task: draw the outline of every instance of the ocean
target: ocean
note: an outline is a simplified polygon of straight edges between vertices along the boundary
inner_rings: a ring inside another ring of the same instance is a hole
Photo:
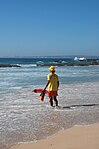
[[[69,128],[75,125],[87,125],[99,122],[99,65],[90,65],[86,66],[86,65],[73,66],[59,65],[66,63],[74,63],[73,57],[62,57],[44,57],[22,58],[0,58],[0,64],[13,64],[21,67],[0,67],[0,149],[8,149],[19,142],[28,142],[46,138],[51,135],[61,130]],[[38,100],[39,93],[33,93],[32,90],[36,88],[44,88],[47,81],[47,75],[49,72],[48,68],[50,64],[56,64],[56,72],[59,76],[60,84],[58,94],[59,105],[64,107],[64,109],[55,109],[50,107],[49,103],[49,99],[46,95],[43,103]],[[68,105],[72,108],[67,108]]]

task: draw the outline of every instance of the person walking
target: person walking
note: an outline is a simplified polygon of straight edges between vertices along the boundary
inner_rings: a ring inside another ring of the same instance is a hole
[[[48,80],[44,89],[45,90],[48,86],[49,95],[48,95],[50,100],[49,101],[51,106],[53,106],[53,99],[54,101],[56,106],[58,106],[58,102],[57,98],[58,94],[59,82],[59,78],[57,74],[55,72],[55,67],[53,66],[52,65],[49,69],[50,72],[47,76],[47,80]]]

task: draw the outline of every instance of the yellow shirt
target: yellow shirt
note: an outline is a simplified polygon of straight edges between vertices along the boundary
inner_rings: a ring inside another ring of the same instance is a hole
[[[58,89],[58,84],[59,78],[58,80],[58,75],[50,73],[49,75],[48,73],[47,79],[48,77],[48,81],[50,81],[48,86],[48,90],[51,91],[57,91]]]

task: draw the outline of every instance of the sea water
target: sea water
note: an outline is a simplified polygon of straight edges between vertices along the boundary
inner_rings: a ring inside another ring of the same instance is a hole
[[[48,57],[44,58],[39,58],[5,58],[0,59],[0,63],[6,64],[10,63],[11,64],[17,64],[22,67],[12,67],[0,68],[0,149],[6,149],[20,142],[24,142],[33,141],[45,138],[59,131],[60,130],[65,129],[71,127],[75,125],[82,125],[91,124],[99,122],[99,66],[94,65],[90,66],[62,66],[56,67],[56,72],[59,76],[60,84],[58,94],[59,105],[65,108],[59,109],[51,108],[49,104],[49,99],[46,95],[43,103],[38,100],[39,93],[33,93],[32,90],[36,88],[44,88],[47,81],[47,75],[49,72],[49,66],[45,66],[41,67],[36,65],[38,63],[46,63],[59,60],[61,59],[57,57],[52,59]],[[71,59],[61,58],[62,61],[66,60],[67,61],[71,61]],[[67,108],[68,105],[71,108]]]

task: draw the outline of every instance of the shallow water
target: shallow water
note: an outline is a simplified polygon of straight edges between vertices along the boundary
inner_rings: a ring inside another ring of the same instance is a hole
[[[13,92],[2,94],[0,94],[0,141],[1,147],[0,149],[6,149],[11,146],[19,142],[24,142],[36,140],[44,138],[57,132],[57,131],[71,127],[75,125],[79,125],[79,124],[83,125],[95,123],[99,122],[99,82],[86,82],[88,83],[65,84],[60,84],[58,100],[61,107],[62,105],[64,108],[63,110],[51,108],[49,105],[49,100],[47,96],[45,97],[45,101],[43,102],[38,101],[38,94],[32,92],[33,87],[29,88],[22,88],[21,90],[17,89]],[[72,106],[70,105],[76,105],[69,108],[71,109],[65,107],[67,106]]]

